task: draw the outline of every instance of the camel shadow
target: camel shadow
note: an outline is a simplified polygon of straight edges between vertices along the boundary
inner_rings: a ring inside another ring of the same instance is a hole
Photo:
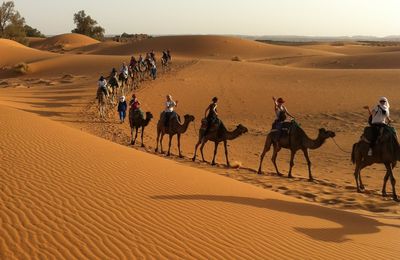
[[[398,225],[391,225],[382,223],[374,219],[358,214],[350,212],[338,210],[311,204],[299,202],[295,202],[273,199],[263,199],[244,197],[229,196],[209,195],[172,195],[170,196],[152,196],[151,199],[164,200],[193,200],[214,201],[231,203],[244,205],[297,215],[300,216],[312,217],[335,223],[341,226],[337,228],[305,228],[295,227],[294,229],[298,232],[304,234],[313,239],[326,242],[330,242],[341,243],[349,240],[348,235],[373,234],[381,230],[377,227],[388,226],[400,228]]]

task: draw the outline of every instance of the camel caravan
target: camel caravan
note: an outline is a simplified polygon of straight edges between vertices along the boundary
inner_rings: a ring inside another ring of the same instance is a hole
[[[140,54],[137,60],[134,56],[132,56],[128,66],[124,61],[119,73],[114,67],[111,71],[110,75],[107,77],[101,76],[98,81],[98,87],[96,96],[99,114],[100,118],[105,119],[108,110],[116,106],[117,95],[125,97],[127,93],[138,89],[141,82],[149,79],[156,80],[157,76],[157,62],[155,53],[153,50],[150,52],[144,57]],[[163,72],[169,71],[172,58],[169,50],[164,50],[161,59],[161,63]]]
[[[389,178],[392,186],[392,196],[394,200],[398,200],[395,188],[395,181],[393,170],[400,157],[400,147],[395,129],[390,124],[389,101],[383,96],[371,111],[368,106],[363,107],[369,111],[369,125],[364,130],[359,141],[352,146],[351,160],[355,166],[354,175],[358,192],[363,192],[365,188],[361,178],[361,170],[373,164],[384,164],[386,168],[382,190],[382,195],[387,197],[386,186]],[[281,98],[277,99],[273,97],[275,117],[271,129],[267,135],[259,161],[258,174],[263,174],[262,168],[265,155],[272,149],[272,155],[271,160],[278,176],[284,175],[279,171],[276,161],[280,149],[288,149],[290,153],[290,159],[288,177],[293,178],[292,172],[295,156],[298,151],[302,152],[307,163],[309,181],[313,181],[309,151],[320,148],[327,139],[336,137],[334,132],[323,128],[319,129],[317,137],[313,139],[309,137],[288,111],[284,104],[286,102]],[[205,144],[209,141],[214,142],[214,151],[211,165],[216,165],[215,161],[219,144],[223,142],[227,167],[231,167],[228,154],[228,141],[233,140],[248,132],[247,128],[239,123],[233,131],[228,130],[218,116],[217,108],[218,104],[218,98],[214,97],[210,105],[206,108],[204,117],[201,121],[201,126],[198,132],[198,140],[194,148],[193,162],[197,157],[197,152],[200,147],[201,159],[205,162],[203,151]],[[168,149],[165,155],[170,156],[173,136],[177,136],[178,155],[182,158],[181,147],[181,137],[188,129],[190,124],[195,121],[195,116],[188,114],[184,115],[183,120],[175,111],[179,101],[174,101],[171,95],[166,95],[165,108],[161,113],[157,123],[156,144],[155,152],[164,153],[163,144],[163,137],[168,134]],[[153,114],[149,112],[143,112],[140,108],[140,103],[134,93],[129,104],[129,122],[131,130],[131,145],[135,145],[139,129],[141,129],[141,146],[144,147],[143,137],[145,128],[153,118]],[[97,95],[99,106],[100,117],[104,116],[105,110],[101,108],[106,102],[111,93],[117,93],[118,87],[112,87],[115,82],[107,82],[106,78],[102,77],[99,80]],[[140,67],[141,57],[137,62],[131,61],[130,66],[126,68],[124,63],[121,72],[124,76],[127,69],[129,76],[132,70],[143,71]],[[118,105],[121,123],[124,122],[127,106],[124,95]],[[123,81],[130,77],[115,77],[115,70],[113,70],[110,78],[116,80],[119,86],[129,85],[128,81]],[[169,51],[164,51],[161,62],[166,68],[171,58]],[[152,51],[145,60],[149,59],[155,61],[154,53]],[[149,77],[155,79],[156,72],[150,71]],[[127,93],[121,88],[121,95]],[[108,86],[111,86],[111,91],[107,92]],[[136,90],[132,87],[131,91]]]

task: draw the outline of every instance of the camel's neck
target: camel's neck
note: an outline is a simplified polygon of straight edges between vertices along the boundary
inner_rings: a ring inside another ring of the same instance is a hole
[[[317,149],[321,147],[324,143],[326,140],[326,138],[324,138],[320,135],[315,139],[310,139],[306,134],[305,137],[304,146],[309,149]]]
[[[185,120],[183,124],[179,126],[178,131],[180,133],[185,133],[187,130],[190,123],[190,122],[189,120]]]
[[[231,140],[235,139],[241,135],[242,134],[240,130],[237,128],[233,131],[227,131],[226,136],[227,140]]]
[[[143,125],[144,127],[148,126],[148,125],[151,120],[151,118],[147,117],[146,118],[144,121]]]

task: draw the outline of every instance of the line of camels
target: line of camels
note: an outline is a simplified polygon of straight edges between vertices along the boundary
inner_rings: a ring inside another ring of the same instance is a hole
[[[320,148],[325,142],[329,138],[335,137],[335,133],[323,128],[319,129],[318,136],[314,139],[309,138],[302,128],[295,122],[285,122],[283,128],[288,130],[288,134],[279,137],[279,142],[274,141],[276,132],[272,129],[267,135],[263,151],[261,152],[259,167],[257,173],[263,175],[262,168],[263,160],[266,154],[272,147],[273,151],[271,159],[276,171],[277,175],[282,176],[276,164],[277,155],[282,148],[290,150],[290,166],[288,174],[289,179],[293,177],[292,172],[296,153],[300,150],[302,151],[306,160],[308,167],[309,181],[313,181],[311,166],[308,150],[312,150]],[[351,155],[351,159],[355,167],[354,174],[358,192],[364,192],[365,188],[362,182],[361,175],[361,170],[366,167],[376,163],[385,165],[386,169],[382,190],[382,195],[387,197],[386,187],[387,181],[390,179],[392,187],[392,194],[393,200],[398,201],[395,186],[396,181],[393,175],[393,170],[398,160],[400,160],[400,149],[395,135],[385,132],[381,139],[382,141],[375,145],[373,149],[373,156],[368,156],[368,151],[370,147],[369,141],[365,138],[361,138],[358,142],[354,144]],[[236,138],[249,131],[246,127],[240,124],[232,131],[227,130],[222,122],[214,129],[210,130],[205,133],[205,123],[203,118],[201,127],[198,134],[199,138],[195,146],[194,155],[191,160],[196,161],[198,147],[200,146],[200,151],[203,163],[205,161],[203,151],[205,144],[209,141],[214,142],[214,152],[211,164],[216,165],[215,160],[219,143],[224,143],[226,163],[229,168],[231,166],[228,157],[227,142]],[[181,136],[188,130],[189,124],[196,119],[193,115],[185,114],[183,123],[180,123],[178,117],[171,117],[169,123],[169,127],[165,127],[162,113],[157,124],[157,143],[154,151],[164,153],[162,144],[164,135],[168,135],[169,137],[167,156],[169,156],[173,136],[177,135],[177,140],[179,157],[183,157],[181,150]],[[150,112],[146,112],[146,117],[134,120],[133,113],[130,109],[129,114],[129,121],[131,129],[131,144],[134,145],[136,141],[139,129],[141,129],[141,144],[144,148],[143,138],[144,130],[154,116]]]

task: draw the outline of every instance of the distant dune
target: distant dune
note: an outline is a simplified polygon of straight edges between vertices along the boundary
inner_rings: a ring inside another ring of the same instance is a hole
[[[219,58],[229,59],[235,56],[246,59],[259,57],[272,56],[294,56],[326,54],[326,52],[317,50],[311,50],[282,46],[271,45],[260,43],[255,41],[238,38],[222,36],[165,36],[161,37],[156,37],[132,43],[113,44],[107,43],[102,43],[96,46],[86,47],[80,50],[91,54],[108,55],[129,55],[133,54],[137,55],[141,53],[143,54],[152,50],[159,52],[165,49],[170,49],[174,55],[193,57],[198,57],[214,59],[221,59]]]
[[[37,49],[46,50],[54,50],[58,49],[65,50],[69,50],[89,45],[99,43],[99,41],[84,35],[80,34],[72,33],[67,33],[69,34],[64,34],[51,37],[41,41],[32,41],[30,46]]]
[[[55,57],[56,55],[51,53],[45,52],[27,47],[14,41],[5,39],[0,39],[0,51],[1,55],[0,64],[0,68],[4,66],[13,66],[21,62],[28,63],[39,60],[51,57]]]

